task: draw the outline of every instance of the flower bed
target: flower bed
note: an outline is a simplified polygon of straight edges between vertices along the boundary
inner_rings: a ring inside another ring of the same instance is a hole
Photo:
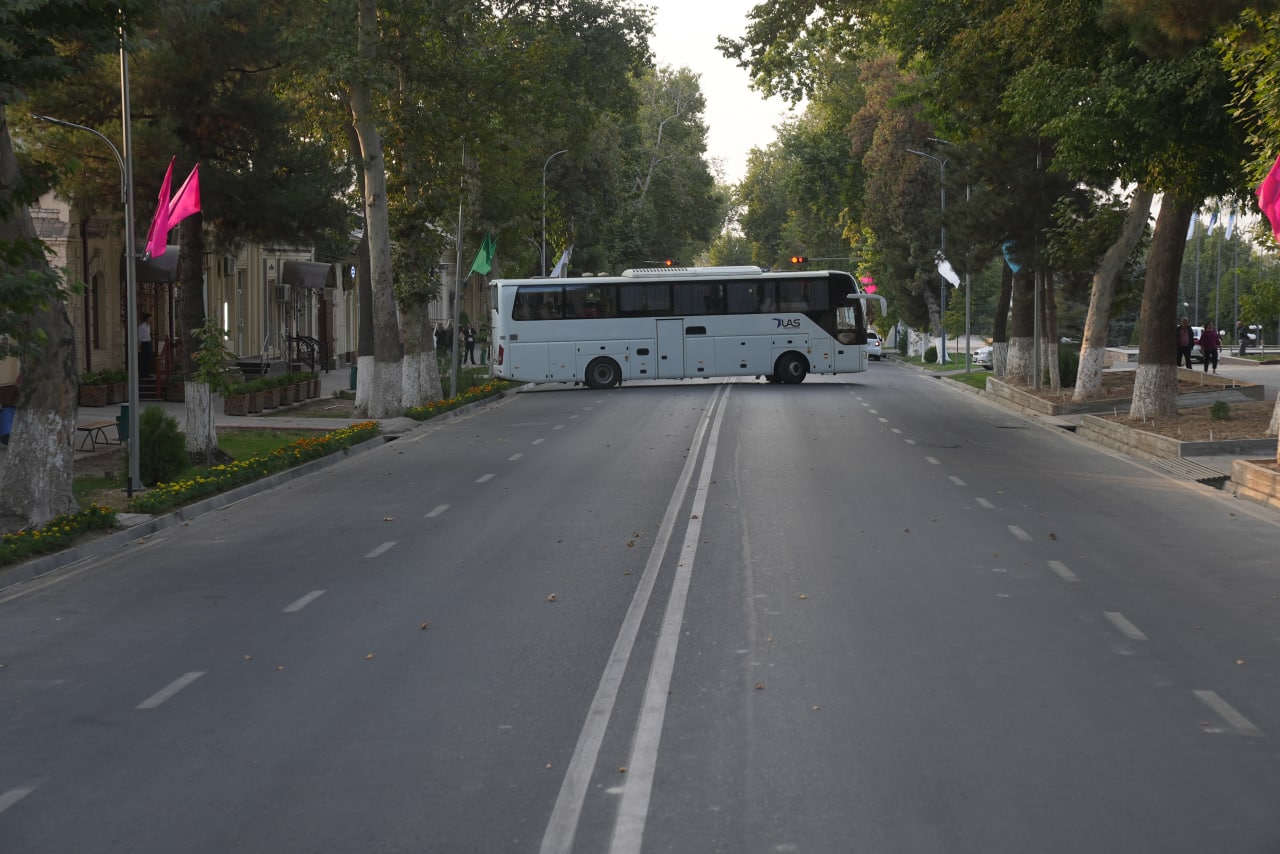
[[[378,435],[380,427],[376,421],[367,421],[346,428],[298,440],[265,456],[247,459],[213,467],[199,475],[186,480],[160,484],[134,498],[129,505],[130,511],[141,513],[161,513],[203,497],[223,492],[249,482],[346,449]]]
[[[116,523],[116,512],[110,508],[94,505],[77,514],[69,514],[56,517],[38,529],[17,531],[0,536],[0,566],[9,564],[65,548],[70,545],[79,537],[87,532],[113,528]]]
[[[504,380],[491,380],[480,385],[474,386],[466,390],[459,395],[446,400],[435,401],[422,406],[413,407],[406,410],[405,415],[416,420],[423,421],[470,403],[498,395],[513,385],[509,382]]]

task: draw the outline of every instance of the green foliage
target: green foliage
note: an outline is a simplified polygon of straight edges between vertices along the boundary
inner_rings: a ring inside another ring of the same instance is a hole
[[[925,350],[924,359],[925,363],[936,363],[938,360],[938,349],[936,345],[931,345]]]
[[[1225,401],[1219,400],[1211,404],[1209,412],[1211,421],[1225,421],[1231,419],[1231,413],[1229,404]]]
[[[1058,348],[1059,373],[1061,385],[1065,387],[1072,387],[1076,384],[1079,366],[1079,353],[1075,348],[1061,345]]]
[[[143,483],[150,485],[171,479],[189,467],[190,461],[185,449],[185,440],[176,419],[166,414],[161,407],[153,406],[144,409],[139,419],[139,475]]]
[[[190,374],[190,381],[207,384],[213,392],[224,393],[235,383],[236,373],[228,364],[235,359],[235,354],[228,349],[225,342],[226,336],[215,317],[209,317],[202,328],[195,333],[200,344],[194,355],[195,370]]]

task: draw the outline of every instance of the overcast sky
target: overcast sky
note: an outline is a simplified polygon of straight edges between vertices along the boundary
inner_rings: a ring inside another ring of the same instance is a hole
[[[657,64],[678,68],[684,66],[700,75],[702,91],[707,101],[705,117],[709,130],[708,155],[721,161],[726,182],[735,183],[745,177],[747,154],[753,148],[763,148],[775,139],[774,127],[789,111],[787,103],[780,99],[765,100],[749,86],[749,75],[716,50],[717,35],[739,38],[745,33],[747,13],[760,0],[645,0],[646,5],[655,7],[653,50]]]

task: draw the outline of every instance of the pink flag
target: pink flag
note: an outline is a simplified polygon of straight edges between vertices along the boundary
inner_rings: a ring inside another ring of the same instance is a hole
[[[180,189],[170,202],[168,209],[169,226],[173,227],[188,216],[201,211],[200,191],[198,170],[199,164],[197,163]]]
[[[176,156],[171,160],[163,180],[158,199],[157,207],[148,232],[145,249],[145,257],[157,257],[164,254],[167,244],[167,235],[170,227],[169,220],[170,195],[172,171]]]
[[[1262,212],[1267,218],[1272,227],[1273,234],[1280,241],[1280,158],[1278,158],[1258,189],[1259,206]]]

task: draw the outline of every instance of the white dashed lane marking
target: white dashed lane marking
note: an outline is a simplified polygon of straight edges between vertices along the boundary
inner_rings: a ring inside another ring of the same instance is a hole
[[[1080,583],[1080,578],[1063,563],[1060,561],[1052,560],[1048,562],[1048,567],[1066,582]]]
[[[991,502],[984,498],[977,498],[975,500],[977,504],[985,509],[989,510],[994,509],[994,505]]]
[[[19,787],[0,793],[0,814],[2,814],[10,808],[18,803],[35,790],[35,786],[29,785],[27,786]]]
[[[424,518],[433,518],[439,516],[448,510],[451,505],[447,504],[441,504],[434,508],[426,514]]]
[[[1031,536],[1023,529],[1015,525],[1011,525],[1007,528],[1013,536],[1019,540],[1024,542],[1028,542],[1032,541]]]
[[[1197,690],[1193,692],[1197,698],[1216,714],[1241,736],[1260,737],[1264,734],[1251,722],[1213,691],[1205,690]]]
[[[1104,615],[1109,622],[1128,639],[1142,641],[1148,640],[1147,636],[1134,624],[1122,614],[1118,612],[1105,612]]]
[[[397,541],[388,541],[375,548],[365,555],[365,559],[376,558],[392,548],[397,544]]]
[[[950,476],[949,479],[952,483],[958,486],[963,487],[967,484],[960,478],[956,476]]]
[[[324,594],[327,591],[321,590],[315,590],[301,597],[284,608],[282,613],[293,613],[299,611]]]
[[[476,479],[475,483],[484,483],[494,478],[496,474],[492,473],[488,473],[483,475]]]
[[[139,710],[152,709],[159,706],[204,675],[205,671],[191,671],[178,678],[134,707]]]

